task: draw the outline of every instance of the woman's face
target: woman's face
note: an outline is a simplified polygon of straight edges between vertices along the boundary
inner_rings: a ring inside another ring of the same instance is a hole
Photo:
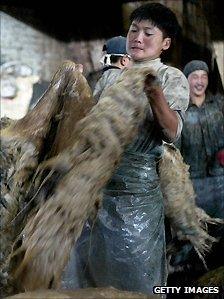
[[[161,30],[157,27],[147,20],[141,20],[140,22],[136,21],[133,21],[129,29],[127,36],[127,50],[130,55],[134,61],[138,61],[151,60],[160,57],[162,51],[168,49],[171,43],[171,38],[164,38]]]

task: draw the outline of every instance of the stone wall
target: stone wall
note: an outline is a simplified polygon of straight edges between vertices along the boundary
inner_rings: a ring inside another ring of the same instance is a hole
[[[84,41],[78,42],[74,41],[69,43],[68,46],[69,50],[71,54],[71,59],[77,63],[79,63],[83,64],[84,68],[84,75],[88,75],[90,72],[95,71],[101,68],[102,68],[102,66],[99,61],[102,56],[102,50],[105,40],[101,39],[101,40]]]
[[[44,80],[49,80],[56,69],[62,60],[70,58],[70,54],[66,43],[60,42],[33,28],[2,12],[1,13],[1,64],[13,61],[17,61],[23,64],[26,64],[32,68],[34,75],[37,75]]]
[[[33,70],[33,74],[39,76],[42,80],[49,81],[58,66],[63,60],[68,59],[84,65],[84,74],[87,75],[91,72],[100,68],[101,66],[99,62],[101,57],[103,44],[105,40],[79,41],[80,42],[72,41],[69,43],[64,43],[57,40],[8,15],[2,12],[1,13],[1,64],[2,64],[14,61],[30,66]]]
[[[14,119],[18,119],[24,116],[30,107],[37,102],[43,92],[43,85],[45,89],[56,70],[62,61],[67,59],[83,64],[84,74],[87,78],[90,73],[102,67],[99,61],[102,55],[102,48],[105,40],[79,41],[72,41],[68,43],[61,42],[2,12],[1,12],[1,105],[1,117],[6,116]]]

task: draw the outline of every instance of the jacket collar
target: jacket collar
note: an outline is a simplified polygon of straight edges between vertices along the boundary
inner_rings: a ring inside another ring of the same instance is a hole
[[[190,98],[189,107],[194,106],[198,108],[200,108],[206,105],[206,104],[210,103],[214,101],[214,98],[211,92],[207,91],[206,94],[205,99],[202,105],[201,106],[201,107],[197,107],[197,105],[192,102]]]
[[[158,58],[151,60],[137,61],[133,63],[133,67],[148,67],[154,69],[156,71],[158,71],[159,68],[164,65],[161,61],[161,59],[159,58]]]
[[[115,66],[107,66],[103,68],[103,73],[108,70],[111,69],[121,69],[119,67]]]

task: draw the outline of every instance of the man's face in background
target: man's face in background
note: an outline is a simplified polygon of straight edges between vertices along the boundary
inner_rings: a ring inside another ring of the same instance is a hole
[[[208,85],[208,75],[206,71],[202,70],[197,70],[193,72],[188,76],[188,80],[190,88],[190,95],[196,97],[194,96],[199,97],[203,95],[204,95]]]

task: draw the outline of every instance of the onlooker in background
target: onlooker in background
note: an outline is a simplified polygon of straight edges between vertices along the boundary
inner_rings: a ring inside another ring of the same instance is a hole
[[[208,66],[204,61],[198,60],[192,60],[185,66],[183,71],[188,80],[190,88],[190,103],[186,114],[186,118],[181,138],[180,150],[186,163],[190,165],[190,173],[194,186],[197,197],[196,200],[197,205],[203,208],[210,216],[224,218],[224,97],[220,94],[213,95],[208,90],[208,76],[209,70]]]
[[[131,58],[130,57],[127,53],[126,46],[126,38],[122,36],[117,36],[108,40],[104,46],[103,45],[103,50],[106,54],[102,57],[101,62],[104,66],[101,77],[96,84],[93,95],[98,100],[106,86],[110,86],[110,81],[112,86],[113,83],[120,74],[120,70],[130,66],[131,62]]]
[[[94,90],[97,82],[100,79],[104,72],[110,69],[119,69],[124,67],[128,64],[130,60],[130,56],[127,55],[126,46],[126,38],[122,36],[116,36],[107,40],[102,49],[104,55],[103,56],[100,61],[103,66],[102,69],[97,70],[92,72],[87,76],[87,80],[92,90]]]
[[[196,204],[203,209],[212,217],[224,218],[224,99],[223,95],[219,94],[214,95],[208,91],[209,77],[208,79],[209,70],[208,66],[204,61],[198,60],[192,60],[184,67],[183,71],[188,80],[190,89],[190,103],[185,115],[185,120],[182,133],[177,145],[181,152],[184,160],[190,167],[190,174],[193,184],[196,196]],[[169,284],[191,284],[209,269],[211,270],[223,266],[224,230],[223,224],[216,227],[209,227],[209,234],[217,238],[218,242],[213,245],[211,252],[205,255],[206,268],[195,252],[190,244],[184,244],[180,249],[179,253],[174,255],[170,261],[171,265],[177,268],[177,274],[169,275]],[[218,272],[212,274],[215,276]]]

